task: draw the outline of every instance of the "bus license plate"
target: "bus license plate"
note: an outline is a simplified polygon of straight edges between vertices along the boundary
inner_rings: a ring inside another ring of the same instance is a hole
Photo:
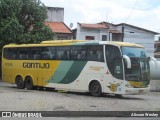
[[[139,93],[143,93],[143,90],[139,90]]]

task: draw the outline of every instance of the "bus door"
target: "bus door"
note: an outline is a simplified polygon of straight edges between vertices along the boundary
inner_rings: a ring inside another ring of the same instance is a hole
[[[119,94],[123,92],[122,90],[123,90],[122,88],[124,83],[123,74],[123,64],[120,49],[116,46],[110,45],[106,45],[105,48],[106,63],[110,74],[109,75],[111,76],[106,78],[106,79],[108,82],[108,86],[110,93],[112,93]],[[107,78],[111,78],[112,79],[107,79]]]

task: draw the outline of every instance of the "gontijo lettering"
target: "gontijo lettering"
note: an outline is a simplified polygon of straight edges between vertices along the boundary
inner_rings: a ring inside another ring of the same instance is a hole
[[[39,63],[27,62],[23,62],[23,68],[36,68],[49,69],[50,68],[50,64],[48,63]]]

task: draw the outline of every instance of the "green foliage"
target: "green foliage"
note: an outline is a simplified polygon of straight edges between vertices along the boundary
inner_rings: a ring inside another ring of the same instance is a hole
[[[47,9],[44,5],[40,0],[0,0],[0,47],[2,48],[3,45],[11,43],[18,43],[16,44],[25,43],[37,43],[43,41],[41,40],[46,40],[53,39],[54,33],[51,31],[52,30],[43,24],[45,20],[47,17]]]

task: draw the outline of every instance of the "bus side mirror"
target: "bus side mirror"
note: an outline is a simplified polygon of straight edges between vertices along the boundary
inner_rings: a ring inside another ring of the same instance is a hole
[[[131,61],[129,57],[125,55],[123,55],[124,60],[126,63],[128,69],[131,68]]]
[[[155,64],[155,68],[157,68],[158,64],[158,62],[155,58],[150,56],[149,58],[148,58],[151,63],[153,61]]]

